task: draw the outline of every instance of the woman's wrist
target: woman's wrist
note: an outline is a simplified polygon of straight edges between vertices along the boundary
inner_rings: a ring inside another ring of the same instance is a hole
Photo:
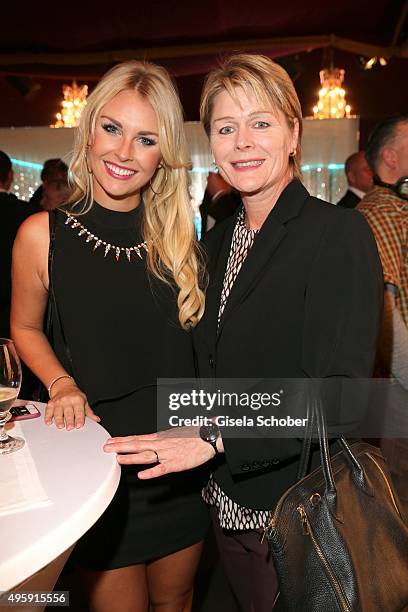
[[[62,385],[64,385],[68,382],[75,385],[75,381],[74,381],[73,377],[67,374],[62,374],[58,376],[57,376],[52,379],[47,387],[48,394],[51,400],[52,398],[52,394],[53,390],[55,394],[56,389]]]

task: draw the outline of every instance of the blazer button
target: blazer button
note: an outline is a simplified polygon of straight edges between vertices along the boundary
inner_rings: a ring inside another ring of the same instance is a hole
[[[244,464],[241,466],[241,470],[244,471],[249,471],[251,469],[249,464]]]
[[[214,368],[215,364],[214,360],[212,355],[210,355],[209,360],[209,364],[212,369]]]

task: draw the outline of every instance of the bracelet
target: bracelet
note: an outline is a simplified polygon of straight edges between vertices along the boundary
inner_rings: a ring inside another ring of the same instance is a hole
[[[48,393],[51,400],[51,398],[50,393],[52,388],[55,383],[61,379],[66,378],[72,379],[73,381],[73,377],[69,375],[61,375],[53,379],[47,388]]]

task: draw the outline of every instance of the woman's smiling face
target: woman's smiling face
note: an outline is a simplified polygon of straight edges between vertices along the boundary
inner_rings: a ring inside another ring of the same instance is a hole
[[[96,121],[95,131],[89,142],[87,160],[89,168],[92,172],[94,198],[101,205],[107,208],[124,211],[134,209],[140,203],[140,192],[153,176],[161,160],[161,154],[158,142],[158,123],[155,111],[148,100],[140,95],[137,91],[126,90],[119,93],[101,109]]]
[[[244,196],[259,194],[263,196],[283,189],[293,176],[289,161],[289,156],[296,148],[298,136],[298,125],[295,119],[293,131],[290,129],[282,112],[271,107],[267,108],[254,97],[248,96],[242,88],[236,88],[234,98],[225,90],[219,93],[214,100],[211,119],[210,141],[215,160],[223,178]]]

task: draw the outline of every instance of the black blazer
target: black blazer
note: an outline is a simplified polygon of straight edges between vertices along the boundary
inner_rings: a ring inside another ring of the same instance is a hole
[[[356,194],[349,189],[348,189],[342,198],[337,202],[337,206],[343,207],[346,208],[354,208],[358,205],[361,200]]]
[[[198,373],[201,378],[240,378],[371,377],[382,304],[383,283],[381,266],[374,238],[363,216],[356,211],[341,209],[310,196],[299,180],[295,179],[285,189],[261,228],[233,286],[217,332],[217,318],[224,275],[237,214],[219,225],[208,234],[205,243],[209,259],[210,278],[205,315],[193,334]],[[296,439],[242,440],[224,438],[225,453],[215,470],[216,480],[231,498],[242,505],[256,509],[271,509],[287,487],[295,481],[301,442]]]

